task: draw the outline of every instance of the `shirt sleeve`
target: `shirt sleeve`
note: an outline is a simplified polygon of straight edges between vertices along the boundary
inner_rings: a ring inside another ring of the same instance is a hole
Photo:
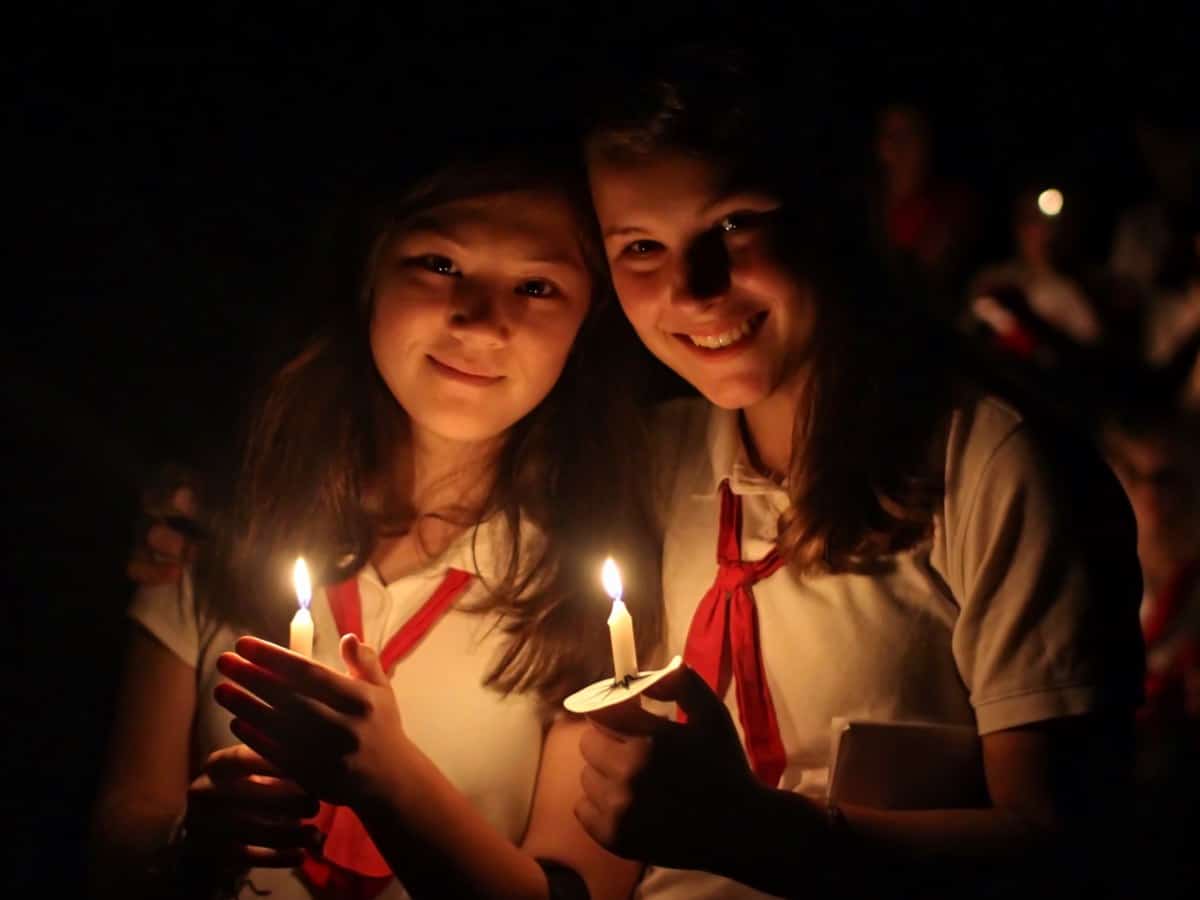
[[[198,665],[200,650],[200,634],[190,573],[185,572],[182,581],[178,584],[142,586],[135,594],[128,611],[129,617],[139,624],[168,649],[188,665],[194,667]]]
[[[1018,423],[978,456],[977,478],[964,466],[962,501],[957,523],[951,523],[950,577],[961,607],[952,638],[953,655],[971,697],[980,735],[1047,719],[1078,715],[1118,706],[1130,711],[1140,702],[1144,659],[1138,613],[1142,590],[1133,515],[1113,475],[1088,445],[1033,434],[1028,424]]]

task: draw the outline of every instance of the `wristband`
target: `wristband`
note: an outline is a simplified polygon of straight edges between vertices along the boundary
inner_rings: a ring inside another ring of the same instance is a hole
[[[534,860],[542,869],[546,877],[548,888],[548,893],[550,900],[590,900],[590,893],[585,881],[574,869],[557,862],[540,858]]]

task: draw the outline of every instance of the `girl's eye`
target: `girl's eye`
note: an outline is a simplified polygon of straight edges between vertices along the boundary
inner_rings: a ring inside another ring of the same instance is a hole
[[[629,244],[621,251],[620,255],[636,258],[641,257],[645,257],[662,249],[663,245],[656,241],[644,239],[634,241]]]
[[[731,214],[720,219],[715,225],[718,231],[728,234],[735,233],[749,229],[760,223],[765,214],[754,212],[745,211]]]
[[[437,254],[426,254],[413,257],[405,261],[407,265],[418,267],[437,274],[447,276],[458,276],[462,274],[450,258]]]
[[[536,298],[548,298],[557,296],[559,292],[557,288],[552,282],[542,279],[530,279],[520,283],[517,287],[517,293]]]

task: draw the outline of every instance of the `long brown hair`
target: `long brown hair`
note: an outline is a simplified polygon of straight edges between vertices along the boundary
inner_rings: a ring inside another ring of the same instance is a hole
[[[551,703],[610,669],[605,604],[598,580],[601,560],[610,552],[622,566],[643,652],[657,643],[660,627],[658,543],[644,482],[645,434],[633,404],[636,340],[615,307],[577,153],[553,148],[535,154],[522,149],[490,149],[486,158],[459,157],[392,193],[374,185],[370,211],[356,241],[360,288],[333,294],[328,326],[271,379],[249,427],[242,464],[203,594],[222,617],[237,619],[278,636],[295,607],[286,576],[292,559],[302,552],[324,584],[353,576],[366,562],[381,535],[401,533],[420,524],[409,514],[384,511],[370,499],[370,484],[408,439],[408,420],[377,372],[369,346],[374,265],[379,252],[415,215],[453,200],[520,189],[543,188],[564,192],[577,212],[579,238],[592,277],[593,300],[559,381],[540,405],[512,427],[496,462],[495,479],[481,509],[470,510],[469,527],[497,515],[504,521],[506,567],[475,610],[496,615],[510,639],[487,680],[499,690],[537,690]]]
[[[898,295],[869,244],[862,203],[847,190],[836,163],[841,155],[819,109],[802,101],[800,86],[783,71],[769,72],[738,49],[691,46],[658,55],[650,67],[614,84],[610,79],[586,101],[585,143],[590,156],[627,163],[663,150],[692,154],[721,166],[736,186],[768,190],[783,201],[770,229],[778,258],[817,297],[811,379],[795,416],[793,450],[788,475],[789,508],[779,521],[779,548],[791,564],[804,571],[863,571],[877,564],[883,556],[912,546],[928,534],[944,490],[938,439],[952,401],[946,360],[949,344],[922,310],[920,298]]]

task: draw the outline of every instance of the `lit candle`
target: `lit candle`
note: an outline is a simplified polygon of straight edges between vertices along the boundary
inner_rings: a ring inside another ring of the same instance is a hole
[[[622,599],[622,584],[619,572],[614,561],[609,557],[604,563],[602,569],[602,583],[607,594],[612,598],[613,604],[607,623],[609,628],[614,666],[614,682],[622,682],[628,677],[638,675],[638,667],[632,619]]]
[[[303,558],[298,558],[294,567],[293,576],[299,607],[290,624],[289,646],[292,651],[308,657],[312,657],[313,641],[313,622],[309,608],[312,594],[310,577]]]

